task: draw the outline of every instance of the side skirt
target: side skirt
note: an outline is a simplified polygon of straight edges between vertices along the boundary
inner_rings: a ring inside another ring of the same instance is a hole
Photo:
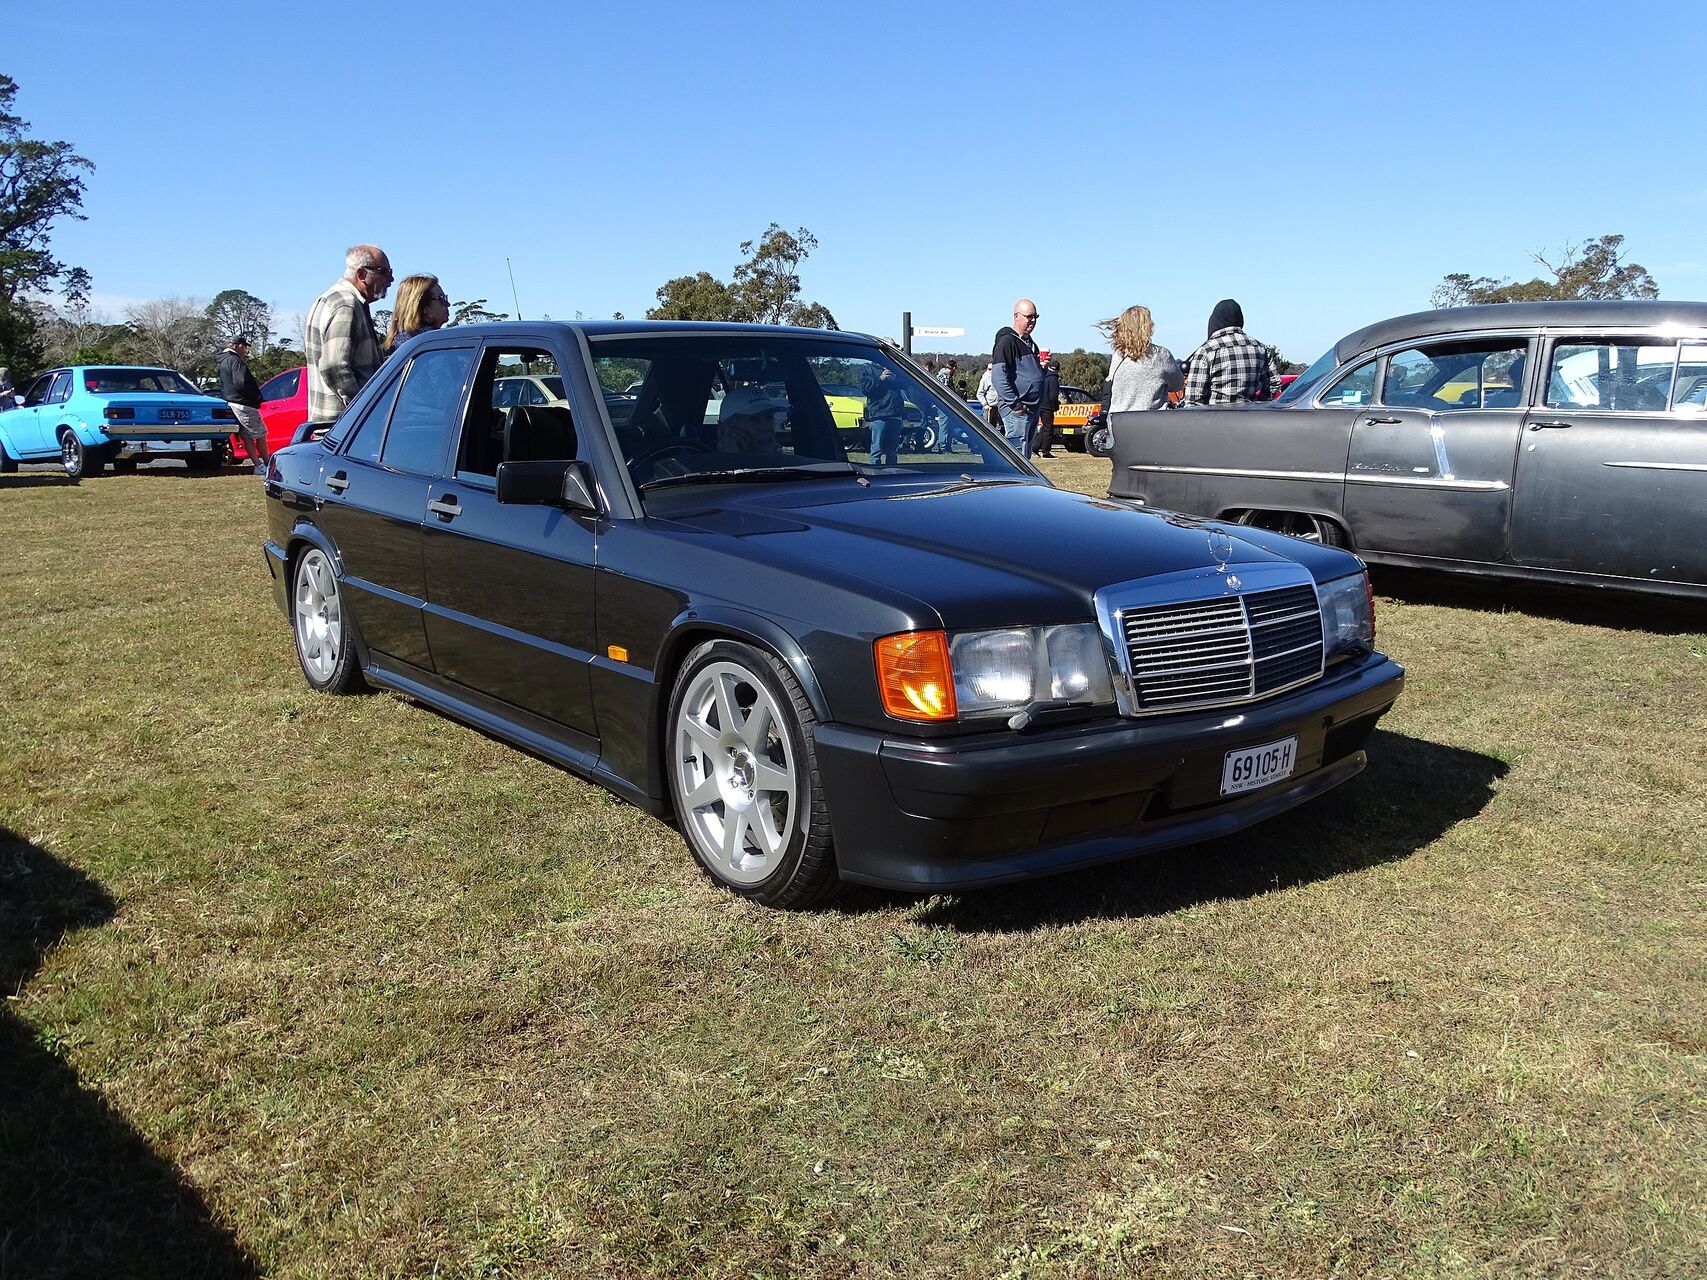
[[[570,771],[610,791],[654,816],[665,817],[669,808],[664,798],[651,796],[639,786],[601,767],[596,743],[584,738],[585,747],[564,738],[562,728],[444,680],[432,673],[371,654],[362,674],[372,683],[390,688]]]

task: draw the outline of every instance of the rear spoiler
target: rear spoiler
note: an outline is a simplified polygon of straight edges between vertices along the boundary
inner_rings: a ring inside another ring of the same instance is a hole
[[[317,441],[326,435],[335,423],[331,421],[316,422],[312,421],[306,421],[297,428],[292,437],[290,443],[294,445],[308,441]]]

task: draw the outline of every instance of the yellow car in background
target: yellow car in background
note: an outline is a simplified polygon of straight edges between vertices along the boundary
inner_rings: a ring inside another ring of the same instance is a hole
[[[1062,385],[1060,389],[1060,407],[1055,411],[1053,428],[1056,439],[1067,448],[1076,452],[1085,452],[1089,418],[1100,410],[1101,405],[1092,394],[1079,387]]]

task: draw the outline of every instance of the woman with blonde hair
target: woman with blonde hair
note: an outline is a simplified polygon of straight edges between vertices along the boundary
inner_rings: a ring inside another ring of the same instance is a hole
[[[449,321],[450,303],[436,276],[429,274],[416,274],[404,278],[398,285],[397,299],[383,347],[388,354],[407,339],[423,331],[440,329]]]
[[[1184,379],[1179,365],[1171,351],[1153,342],[1153,320],[1147,307],[1135,305],[1127,308],[1117,317],[1103,322],[1098,326],[1109,336],[1114,354],[1103,398],[1103,410],[1107,413],[1160,409],[1170,405],[1169,393],[1183,391]]]

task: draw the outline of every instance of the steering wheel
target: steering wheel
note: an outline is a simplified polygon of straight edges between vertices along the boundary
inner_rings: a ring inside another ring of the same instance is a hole
[[[705,454],[715,454],[715,450],[698,441],[674,440],[656,446],[639,454],[630,460],[628,465],[633,468],[679,454],[690,456]]]

